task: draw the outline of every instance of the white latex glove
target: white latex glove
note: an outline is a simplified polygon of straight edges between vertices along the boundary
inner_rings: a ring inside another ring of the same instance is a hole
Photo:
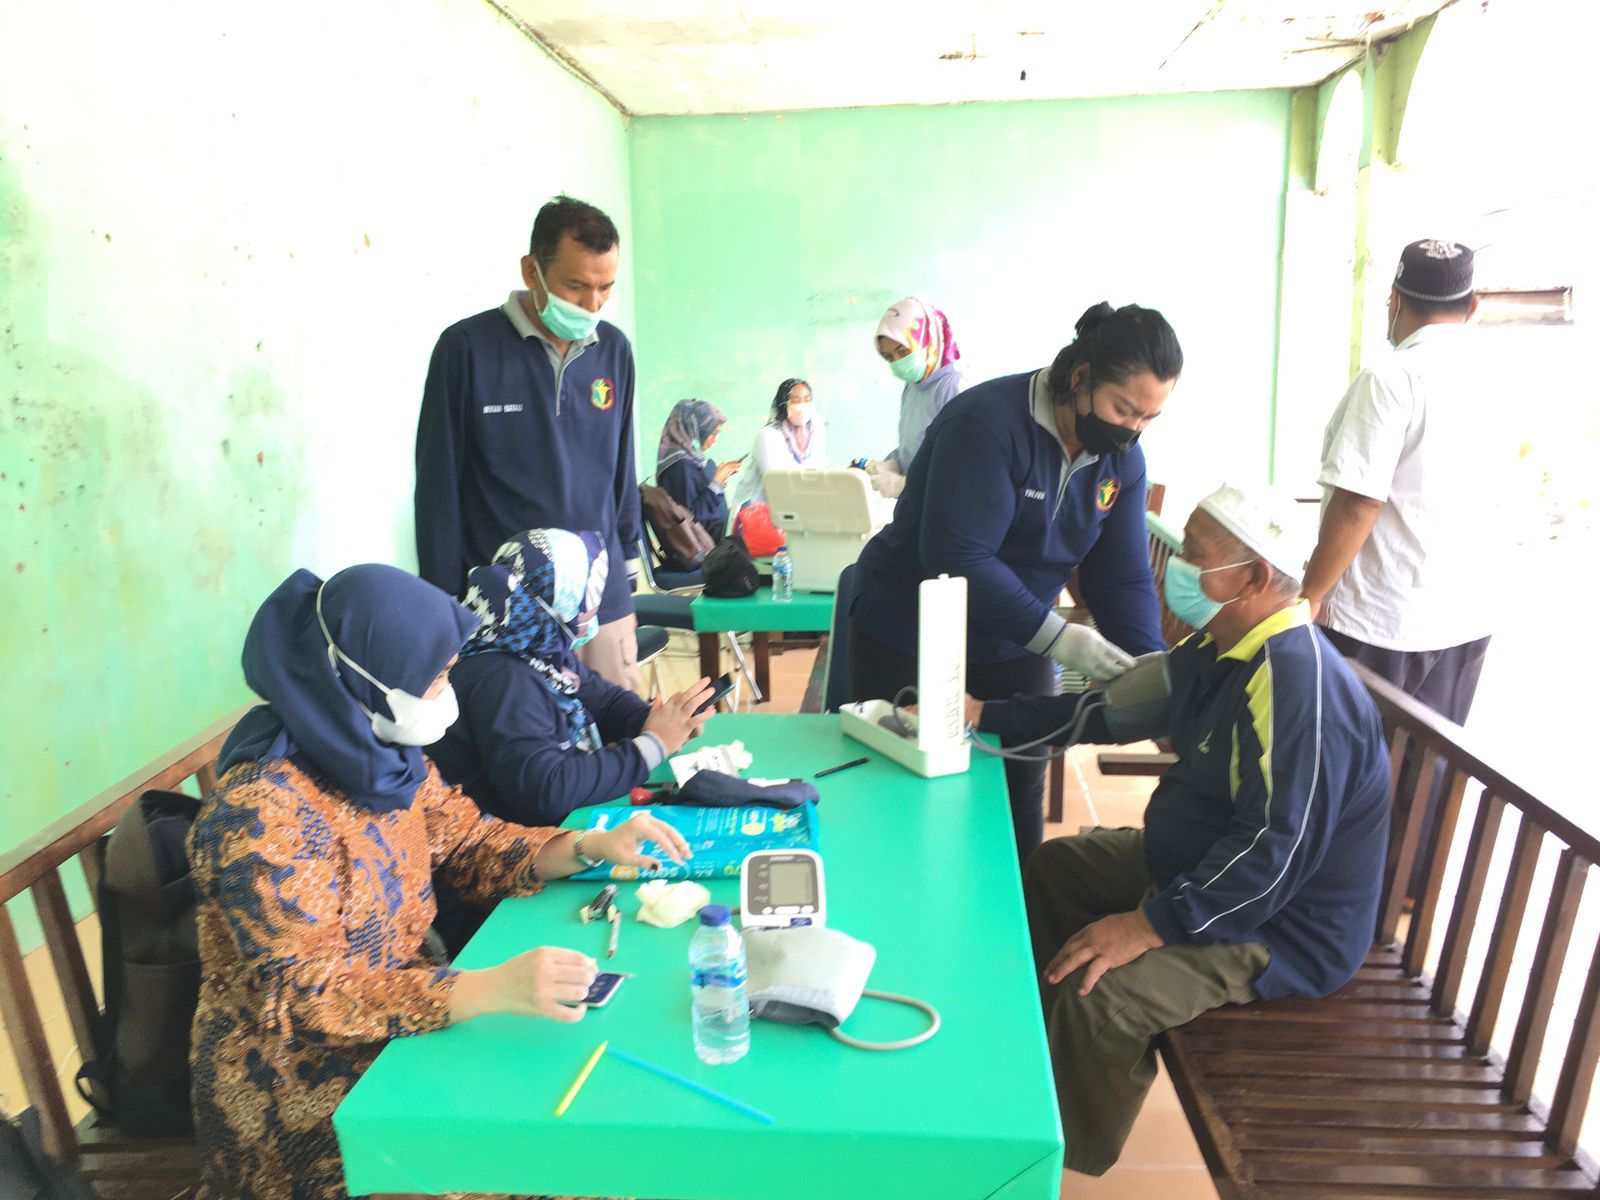
[[[902,492],[905,486],[906,480],[905,476],[886,468],[877,473],[872,475],[871,480],[872,487],[886,498],[897,498]]]
[[[1049,650],[1050,657],[1070,670],[1095,680],[1109,680],[1122,674],[1134,664],[1135,659],[1111,643],[1095,630],[1087,625],[1068,624]]]

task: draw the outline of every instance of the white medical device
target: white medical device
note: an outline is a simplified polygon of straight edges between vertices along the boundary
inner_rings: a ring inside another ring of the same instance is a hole
[[[793,565],[793,578],[795,590],[834,593],[842,570],[856,561],[868,540],[892,518],[894,504],[874,491],[865,472],[852,468],[802,469],[770,471],[762,478],[774,524],[783,529]]]
[[[918,712],[914,721],[907,721],[896,710],[893,697],[843,705],[840,710],[841,732],[927,778],[966,772],[970,764],[970,747],[965,736],[964,696],[965,692],[967,621],[967,579],[942,575],[920,583],[917,699]]]
[[[823,866],[820,855],[808,849],[755,851],[746,856],[741,866],[741,925],[746,928],[787,928],[793,926],[823,926],[827,922]]]

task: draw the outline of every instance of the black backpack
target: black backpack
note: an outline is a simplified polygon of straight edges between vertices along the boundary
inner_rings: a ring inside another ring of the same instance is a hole
[[[760,584],[758,571],[744,543],[738,537],[729,537],[720,542],[706,557],[702,566],[704,593],[709,596],[725,598],[744,598],[754,594]]]
[[[105,1014],[98,1031],[94,1059],[80,1067],[76,1081],[79,1092],[101,1115],[132,1135],[191,1135],[189,1054],[192,1022],[198,1003],[200,972],[195,906],[198,897],[187,860],[186,839],[201,802],[182,793],[154,790],[145,792],[119,822],[104,847],[99,907],[104,968]]]

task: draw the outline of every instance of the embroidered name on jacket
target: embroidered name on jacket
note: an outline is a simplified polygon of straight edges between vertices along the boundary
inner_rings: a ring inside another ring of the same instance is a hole
[[[506,413],[506,414],[519,413],[525,409],[523,404],[492,404],[482,406],[482,413],[486,415]]]
[[[1040,500],[1042,501],[1046,499],[1046,495],[1043,491],[1030,488],[1024,488],[1023,493],[1026,498]]]

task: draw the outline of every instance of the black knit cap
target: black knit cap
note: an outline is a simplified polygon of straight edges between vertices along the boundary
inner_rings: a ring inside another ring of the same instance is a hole
[[[1414,242],[1406,246],[1402,252],[1393,285],[1401,294],[1423,301],[1440,302],[1462,299],[1473,292],[1473,251],[1462,243],[1428,239]]]

